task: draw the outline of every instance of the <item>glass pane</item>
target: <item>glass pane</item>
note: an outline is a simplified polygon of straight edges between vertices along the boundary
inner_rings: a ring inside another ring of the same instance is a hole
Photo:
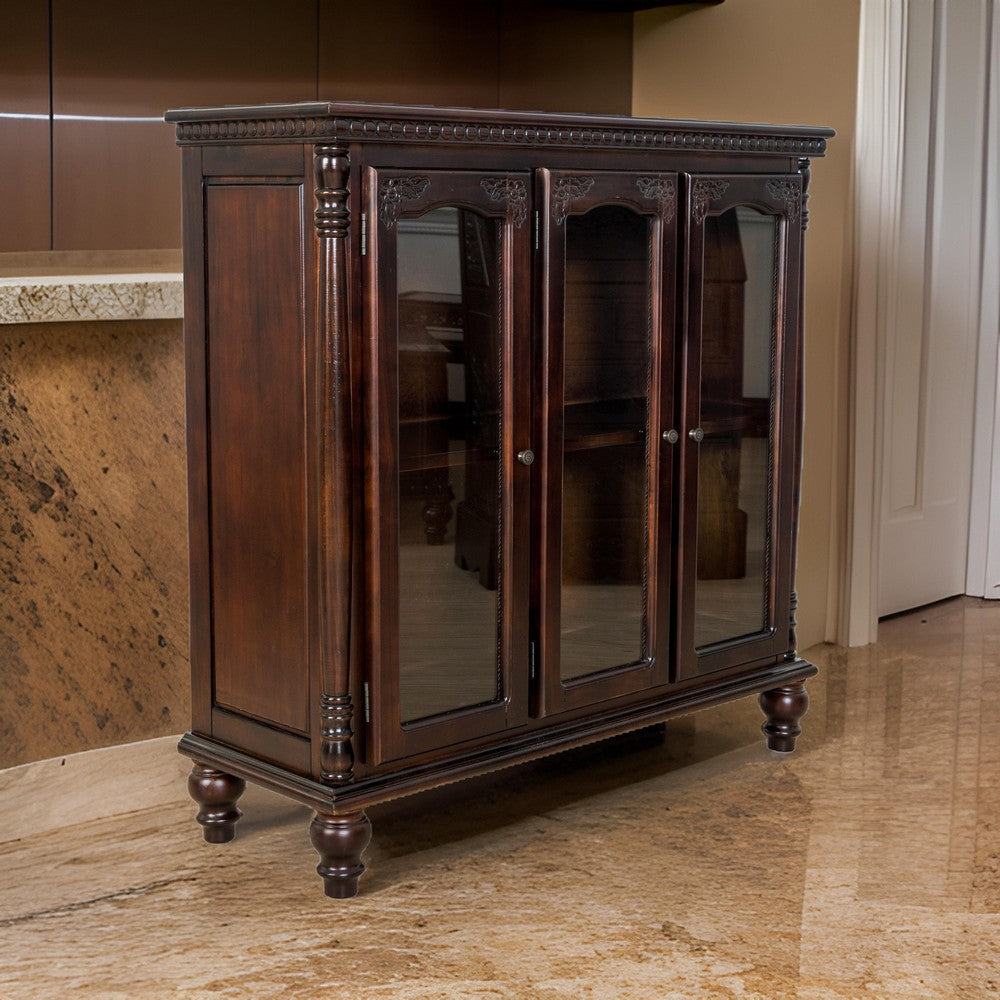
[[[501,699],[499,629],[501,524],[501,398],[500,223],[465,209],[439,208],[416,219],[399,221],[397,282],[399,406],[399,647],[401,720],[408,721]]]
[[[651,369],[650,258],[649,219],[617,206],[601,206],[586,214],[566,217],[566,274],[564,344],[564,423],[560,671],[563,681],[646,659],[646,584],[648,551],[648,471],[649,386]]]
[[[771,461],[771,399],[774,367],[775,251],[779,219],[744,206],[705,220],[701,395],[701,425],[705,435],[699,450],[697,565],[695,644],[700,647],[728,639],[759,633],[768,626],[769,521],[772,502],[768,472]]]

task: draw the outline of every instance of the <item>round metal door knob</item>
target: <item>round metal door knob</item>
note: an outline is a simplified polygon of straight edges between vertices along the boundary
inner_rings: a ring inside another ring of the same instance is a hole
[[[701,427],[690,430],[688,433],[689,438],[696,442],[701,442],[704,437],[704,431]]]
[[[662,436],[663,440],[670,444],[676,444],[679,439],[679,435],[676,429],[671,428],[671,429],[663,431]]]
[[[526,466],[530,466],[535,460],[535,453],[530,449],[524,449],[518,452],[517,457],[518,461]]]

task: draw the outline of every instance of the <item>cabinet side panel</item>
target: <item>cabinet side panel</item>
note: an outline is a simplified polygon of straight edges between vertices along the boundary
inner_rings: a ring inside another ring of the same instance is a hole
[[[211,184],[206,191],[208,356],[214,703],[296,732],[308,733],[308,588],[304,312],[302,264],[303,252],[301,184]]]

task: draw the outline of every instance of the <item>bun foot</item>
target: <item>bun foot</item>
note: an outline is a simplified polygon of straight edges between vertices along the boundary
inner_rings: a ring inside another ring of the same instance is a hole
[[[769,749],[784,753],[792,752],[795,748],[796,738],[802,733],[798,722],[808,709],[809,697],[802,682],[796,683],[762,692],[759,696],[759,704],[767,719],[762,726]]]
[[[317,813],[310,826],[310,840],[321,858],[316,870],[323,879],[325,895],[332,898],[343,899],[355,896],[358,891],[358,879],[365,867],[362,861],[362,855],[372,837],[371,824],[364,812],[339,816]]]
[[[235,826],[242,814],[235,804],[246,788],[244,780],[196,762],[188,778],[188,789],[191,796],[201,808],[195,817],[202,827],[205,841],[217,844],[229,842],[235,838]]]

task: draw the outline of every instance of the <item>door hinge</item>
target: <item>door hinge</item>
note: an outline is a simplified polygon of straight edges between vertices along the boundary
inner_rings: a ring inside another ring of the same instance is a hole
[[[370,703],[370,691],[369,684],[366,680],[363,684],[363,707],[364,719],[366,723],[370,724],[371,720]]]
[[[540,243],[540,213],[536,210],[534,213],[534,249],[537,253],[539,249]]]
[[[361,239],[361,256],[367,256],[367,212],[362,212],[360,217]]]
[[[537,643],[534,641],[529,641],[529,679],[535,679],[537,675]]]

